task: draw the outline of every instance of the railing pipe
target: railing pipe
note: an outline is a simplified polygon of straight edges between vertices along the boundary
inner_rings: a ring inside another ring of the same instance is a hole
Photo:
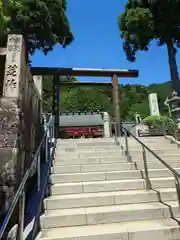
[[[179,182],[180,174],[175,170],[160,157],[152,150],[146,145],[142,142],[135,136],[124,127],[122,125],[122,129],[126,132],[125,138],[126,140],[126,138],[127,133],[132,137],[142,146],[143,150],[143,159],[145,174],[146,188],[148,191],[151,187],[151,183],[149,179],[148,172],[148,168],[146,158],[146,149],[149,152],[164,165],[170,170],[173,175],[175,179],[175,184],[176,188],[177,198],[179,206],[179,210],[180,208],[180,184]]]
[[[45,143],[45,160],[47,164],[48,158],[48,136],[46,134]]]
[[[177,196],[178,203],[179,209],[180,211],[180,188],[179,177],[175,176],[174,175],[175,179],[175,184]]]
[[[40,180],[41,176],[40,171],[40,163],[41,165],[40,159],[41,161],[40,155],[40,151],[37,157],[37,190],[40,191]]]
[[[25,190],[23,189],[22,193],[19,200],[19,216],[18,231],[18,238],[16,239],[20,240],[24,240],[23,234],[24,230],[24,221],[25,205]]]
[[[146,151],[144,147],[142,145],[142,153],[143,159],[144,171],[145,181],[146,189],[147,191],[151,189],[151,183],[149,179],[148,170],[147,162],[146,155]]]
[[[129,151],[129,146],[127,132],[126,131],[124,132],[125,138],[125,154],[127,158],[127,161],[130,162],[131,162],[131,157]]]

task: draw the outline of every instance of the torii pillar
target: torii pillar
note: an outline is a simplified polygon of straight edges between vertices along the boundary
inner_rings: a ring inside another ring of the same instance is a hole
[[[115,120],[115,128],[117,129],[115,129],[117,137],[121,136],[121,125],[120,108],[119,92],[118,85],[118,79],[117,75],[114,75],[112,78],[113,94],[113,105],[114,115],[113,113]]]

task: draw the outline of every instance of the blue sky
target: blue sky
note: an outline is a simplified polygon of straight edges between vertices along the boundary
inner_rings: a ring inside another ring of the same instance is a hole
[[[36,52],[32,59],[33,66],[56,67],[88,68],[96,68],[135,69],[139,70],[139,78],[120,78],[119,82],[123,84],[130,83],[136,83],[146,85],[153,83],[158,83],[170,80],[170,77],[166,47],[157,47],[155,43],[152,43],[149,52],[139,52],[137,55],[137,59],[135,63],[128,62],[122,48],[122,39],[121,41],[117,21],[118,17],[123,11],[126,0],[115,0],[111,1],[107,0],[67,0],[68,4],[67,14],[71,25],[72,30],[75,36],[75,41],[65,49],[60,46],[56,46],[53,51],[46,56],[39,52]],[[83,81],[109,81],[110,79],[97,78],[77,77],[79,79]],[[180,54],[177,54],[177,63],[180,64]]]

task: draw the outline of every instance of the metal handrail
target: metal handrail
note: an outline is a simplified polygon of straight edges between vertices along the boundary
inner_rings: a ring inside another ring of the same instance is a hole
[[[146,145],[135,136],[125,128],[123,126],[122,128],[131,136],[141,145],[153,155],[162,163],[175,175],[178,177],[180,177],[180,174],[176,171],[168,164],[160,157],[152,150]]]
[[[128,160],[130,163],[129,156],[131,160],[131,158],[129,152],[128,140],[127,133],[137,141],[142,147],[142,151],[144,167],[145,175],[146,186],[146,190],[150,190],[151,188],[151,183],[149,179],[148,173],[148,169],[146,157],[146,150],[149,152],[164,165],[170,170],[173,175],[175,179],[175,183],[177,195],[177,198],[179,206],[180,208],[180,184],[179,182],[180,174],[168,164],[159,156],[151,149],[145,144],[141,141],[124,127],[122,125],[122,128],[125,132],[125,146],[126,150],[125,150],[127,158],[127,162]]]
[[[16,205],[20,199],[23,195],[23,194],[25,187],[27,181],[30,176],[32,170],[34,166],[37,162],[38,161],[41,148],[46,140],[45,139],[47,138],[49,130],[50,130],[51,124],[53,125],[54,120],[54,116],[51,116],[48,123],[47,123],[44,134],[42,138],[38,148],[33,156],[31,165],[29,169],[26,172],[18,189],[8,210],[5,218],[1,226],[0,227],[0,238],[1,240],[5,232],[7,226],[11,218]],[[22,233],[23,235],[23,229],[20,229],[21,233],[20,240],[24,239],[23,238]],[[24,220],[22,225],[21,223],[22,226],[18,226],[24,228]],[[52,128],[52,136],[54,135],[54,131]],[[41,172],[38,172],[38,177],[40,173]],[[40,169],[37,170],[40,171]],[[39,176],[38,179],[39,181]],[[25,202],[25,199],[24,200]]]

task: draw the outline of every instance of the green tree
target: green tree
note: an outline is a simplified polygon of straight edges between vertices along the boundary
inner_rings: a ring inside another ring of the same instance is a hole
[[[5,46],[6,42],[6,38],[8,33],[10,29],[8,27],[10,19],[10,17],[6,16],[5,13],[5,6],[3,0],[0,0],[0,47],[3,46]]]
[[[103,89],[95,87],[88,87],[76,86],[78,87],[71,88],[65,95],[61,95],[61,102],[60,100],[62,110],[68,112],[79,112],[77,111],[84,112],[90,112],[103,111],[112,112],[112,106],[110,102],[110,100],[107,96],[103,91]]]
[[[51,76],[43,76],[43,83],[42,81],[43,87],[43,111],[46,112],[51,112],[52,110],[53,92],[53,77]],[[78,81],[75,77],[67,76],[60,76],[59,78],[59,82],[76,82]],[[63,87],[62,89],[60,84],[60,95],[67,95],[69,88],[67,87]]]
[[[148,102],[144,102],[142,103],[138,103],[132,104],[128,111],[128,112],[127,116],[128,120],[135,120],[135,115],[136,113],[140,115],[142,119],[143,118],[144,118],[148,116],[149,114],[149,104]]]
[[[4,1],[0,0],[1,1],[0,6],[2,10],[1,12],[0,19],[2,25],[0,37],[0,47],[5,47],[7,39],[7,35],[10,30],[16,31],[19,33],[23,34],[29,51],[32,55],[36,49],[43,51],[45,55],[46,54],[53,49],[54,45],[58,43],[64,47],[70,43],[73,39],[73,34],[71,33],[69,23],[66,15],[66,11],[67,5],[66,0],[28,0],[24,1],[20,0],[10,0]]]
[[[125,10],[119,18],[119,23],[120,31],[122,32],[121,36],[124,40],[124,49],[127,55],[128,60],[133,61],[135,60],[135,55],[138,50],[148,51],[149,44],[152,40],[156,40],[158,46],[165,45],[167,46],[169,62],[171,78],[173,87],[180,95],[180,83],[178,74],[178,70],[176,60],[176,50],[180,45],[180,13],[179,15],[180,7],[180,0],[168,1],[170,0],[128,0],[125,7]]]

